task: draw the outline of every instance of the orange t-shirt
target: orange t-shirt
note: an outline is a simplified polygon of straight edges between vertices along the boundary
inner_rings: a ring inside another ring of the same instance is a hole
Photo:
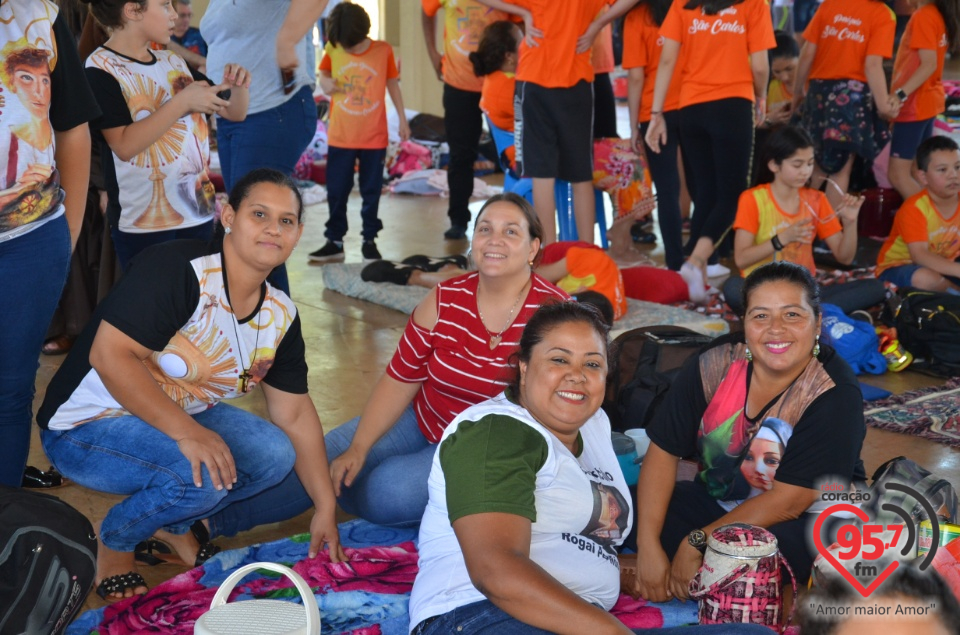
[[[917,69],[920,63],[918,51],[922,49],[935,51],[937,59],[937,68],[917,90],[913,92],[902,106],[895,121],[900,122],[920,121],[932,118],[942,113],[945,108],[945,92],[942,84],[945,56],[948,46],[948,42],[945,21],[935,5],[931,3],[920,7],[910,19],[902,36],[895,60],[891,86],[893,91],[903,85]]]
[[[319,67],[321,71],[329,72],[343,91],[335,93],[331,98],[330,120],[328,130],[328,144],[335,147],[354,149],[379,149],[388,147],[388,133],[385,102],[387,80],[398,77],[392,47],[385,42],[373,40],[369,48],[361,54],[350,54],[341,47],[327,44]]]
[[[753,101],[755,97],[749,55],[776,47],[770,8],[765,0],[747,0],[724,9],[715,15],[705,15],[701,8],[689,10],[683,8],[684,2],[676,0],[671,6],[660,30],[662,36],[681,43],[681,54],[671,82],[680,82],[680,107],[729,98],[742,98]]]
[[[610,73],[616,68],[613,46],[612,25],[609,24],[600,31],[595,39],[591,52],[591,63],[595,73]]]
[[[611,4],[610,0],[509,0],[513,4],[525,8],[532,13],[534,24],[545,33],[538,46],[530,47],[525,42],[521,43],[517,74],[517,81],[528,81],[547,88],[565,88],[573,86],[582,80],[593,82],[594,71],[591,61],[591,51],[576,54],[576,42],[604,6]]]
[[[800,191],[800,208],[796,214],[790,214],[783,210],[777,202],[768,183],[746,190],[741,194],[733,227],[754,234],[754,244],[758,245],[769,241],[777,234],[805,216],[815,216],[816,232],[817,237],[822,240],[842,231],[842,226],[823,192],[804,187]],[[803,243],[795,241],[785,245],[780,255],[782,260],[803,266],[809,270],[812,275],[816,274],[812,243]],[[775,255],[744,268],[741,273],[744,278],[761,265],[773,261]]]
[[[475,0],[421,0],[423,12],[430,17],[434,17],[441,8],[445,9],[443,40],[444,48],[442,67],[442,74],[444,82],[458,89],[477,93],[481,92],[483,80],[475,75],[468,57],[469,53],[476,51],[485,27],[495,21],[511,19],[509,15],[503,12],[491,9]]]
[[[612,303],[615,321],[625,315],[628,309],[622,276],[615,262],[603,250],[570,246],[565,255],[568,275],[557,282],[557,286],[571,295],[585,289],[601,293]]]
[[[881,0],[824,0],[802,36],[817,47],[808,79],[850,79],[866,82],[865,69],[865,60],[868,55],[877,55],[888,59],[892,56],[896,22],[895,13]]]
[[[514,127],[514,99],[515,73],[508,73],[498,70],[484,77],[480,103],[481,110],[490,118],[494,125],[505,131],[512,132]]]
[[[884,243],[878,256],[877,267],[877,275],[893,267],[914,264],[909,253],[908,244],[920,242],[927,243],[930,252],[950,260],[956,260],[960,254],[960,204],[950,218],[945,218],[931,200],[926,188],[904,202],[896,214],[890,235]]]
[[[655,23],[648,7],[644,4],[629,12],[624,21],[622,67],[626,69],[642,67],[644,72],[643,91],[641,95],[638,122],[644,123],[650,120],[655,83],[663,42],[659,34],[659,28]],[[663,107],[664,112],[679,109],[680,81],[671,81]]]

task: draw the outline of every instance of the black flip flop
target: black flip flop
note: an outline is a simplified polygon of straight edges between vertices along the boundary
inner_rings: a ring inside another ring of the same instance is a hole
[[[148,566],[155,566],[163,564],[181,564],[182,560],[175,554],[170,546],[159,540],[152,538],[138,543],[135,548],[135,561]]]
[[[138,587],[148,587],[147,583],[139,573],[131,571],[125,574],[116,575],[106,578],[99,583],[96,588],[97,595],[106,602],[111,603],[130,598],[124,597],[114,597],[114,593],[123,595],[127,589],[134,589]]]

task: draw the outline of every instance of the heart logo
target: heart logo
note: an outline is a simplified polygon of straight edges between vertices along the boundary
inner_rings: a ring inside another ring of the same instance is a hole
[[[822,511],[815,522],[813,539],[817,551],[865,598],[869,596],[891,573],[898,568],[899,562],[895,560],[889,563],[887,567],[876,577],[870,585],[865,587],[849,570],[840,563],[822,542],[821,533],[822,525],[831,514],[841,511],[850,512],[859,518],[865,523],[870,520],[869,516],[861,509],[851,504],[842,503],[833,505]]]

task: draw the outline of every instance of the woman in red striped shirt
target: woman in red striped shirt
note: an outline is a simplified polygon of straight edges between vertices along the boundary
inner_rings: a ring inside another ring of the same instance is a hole
[[[374,388],[362,415],[336,428],[325,437],[327,455],[339,505],[346,511],[375,523],[391,526],[418,525],[427,502],[427,480],[436,446],[446,426],[462,411],[503,391],[513,370],[510,362],[528,319],[545,300],[568,297],[564,292],[533,272],[541,255],[542,227],[530,204],[516,194],[506,193],[490,198],[478,214],[471,245],[472,257],[476,270],[438,284],[412,314],[392,360]],[[230,535],[257,525],[288,519],[310,508],[311,502],[293,472],[284,482],[209,519],[211,535]]]

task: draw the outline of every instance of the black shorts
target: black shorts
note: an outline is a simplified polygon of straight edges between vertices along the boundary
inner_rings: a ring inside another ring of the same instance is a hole
[[[557,178],[571,182],[593,181],[593,92],[591,83],[582,80],[570,88],[547,88],[531,82],[517,82],[515,96],[515,136],[518,164],[525,178]]]

